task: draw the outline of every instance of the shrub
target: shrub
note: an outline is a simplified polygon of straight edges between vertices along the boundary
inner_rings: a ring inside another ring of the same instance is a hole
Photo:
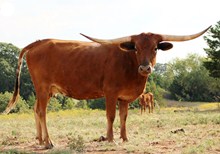
[[[105,99],[103,98],[99,98],[101,99],[96,99],[88,100],[88,107],[92,109],[103,109],[104,110],[106,106],[105,105]]]
[[[19,96],[18,101],[15,107],[13,107],[15,108],[10,111],[16,113],[18,113],[16,112],[23,113],[28,112],[29,111],[29,107],[27,103]],[[12,97],[13,94],[8,92],[4,92],[6,93],[0,93],[0,112],[3,112],[5,110],[8,103]]]
[[[70,110],[74,108],[76,104],[76,103],[75,99],[67,98],[65,101],[65,103],[63,107],[63,109],[69,109]]]
[[[85,147],[84,140],[82,136],[78,135],[77,137],[72,136],[67,138],[69,139],[68,146],[69,146],[71,150],[73,150],[77,152],[84,152],[85,151]]]
[[[30,94],[27,100],[27,104],[29,105],[29,108],[33,109],[34,105],[36,101],[36,99],[34,93],[31,93],[31,96]]]
[[[131,109],[140,108],[139,101],[138,97],[136,100],[129,104],[129,108]]]
[[[56,98],[52,97],[50,100],[50,101],[47,108],[48,111],[56,111],[56,112],[60,110],[61,109],[61,105]]]
[[[77,102],[76,102],[75,106],[76,108],[80,108],[84,109],[88,108],[87,103],[87,101],[85,100],[81,100]]]

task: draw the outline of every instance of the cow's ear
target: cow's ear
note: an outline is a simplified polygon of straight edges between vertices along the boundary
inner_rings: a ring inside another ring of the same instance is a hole
[[[133,51],[137,51],[135,45],[135,43],[133,42],[122,42],[124,43],[120,43],[119,48],[124,51],[128,52]]]
[[[170,43],[168,42],[162,42],[158,44],[157,48],[162,50],[165,51],[170,49],[174,46]]]

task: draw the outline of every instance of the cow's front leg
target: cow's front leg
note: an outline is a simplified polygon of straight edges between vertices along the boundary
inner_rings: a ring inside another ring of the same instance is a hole
[[[124,141],[128,141],[128,139],[126,133],[126,121],[128,113],[128,107],[129,103],[127,102],[123,102],[122,100],[119,104],[119,108],[120,122],[120,128],[121,126],[120,131],[120,138],[124,139],[122,140]]]
[[[109,142],[113,142],[114,139],[113,134],[113,123],[115,118],[116,108],[116,103],[117,99],[116,98],[106,97],[106,109],[107,125],[107,139]]]

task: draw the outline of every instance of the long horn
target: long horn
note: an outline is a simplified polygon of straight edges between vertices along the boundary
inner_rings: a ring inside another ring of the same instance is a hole
[[[185,41],[194,39],[200,36],[206,32],[211,26],[209,26],[209,27],[202,31],[196,34],[190,35],[176,36],[178,35],[161,35],[162,37],[162,41]]]
[[[114,39],[107,40],[103,39],[99,39],[88,36],[81,33],[80,34],[90,40],[101,44],[110,43],[115,43],[130,42],[131,41],[131,37],[130,36],[126,37],[125,37]]]

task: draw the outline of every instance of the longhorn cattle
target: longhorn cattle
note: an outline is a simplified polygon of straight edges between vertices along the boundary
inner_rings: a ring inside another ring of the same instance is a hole
[[[113,124],[116,112],[116,102],[119,101],[120,129],[120,137],[124,142],[128,140],[126,132],[126,122],[128,111],[128,107],[129,103],[135,100],[143,91],[148,77],[152,70],[152,69],[156,62],[157,49],[166,50],[171,49],[173,45],[171,43],[163,41],[184,41],[193,39],[198,37],[207,31],[208,28],[201,32],[193,35],[182,36],[164,35],[152,33],[143,33],[136,35],[109,40],[97,39],[81,34],[93,42],[72,41],[52,39],[46,39],[37,41],[23,48],[19,56],[18,63],[18,67],[16,73],[16,82],[13,97],[9,102],[5,112],[8,113],[15,104],[19,94],[20,78],[23,56],[26,54],[27,65],[36,91],[36,102],[34,108],[35,122],[36,120],[37,135],[36,137],[41,145],[44,144],[46,148],[52,148],[53,145],[49,137],[46,122],[46,110],[50,97],[58,93],[77,99],[91,99],[105,97],[106,101],[107,133],[107,140],[112,143],[113,139]]]
[[[154,105],[154,97],[152,93],[148,92],[149,93],[144,93],[139,96],[139,104],[141,108],[141,114],[146,111],[146,107],[148,107],[149,111],[149,113],[153,113]]]

